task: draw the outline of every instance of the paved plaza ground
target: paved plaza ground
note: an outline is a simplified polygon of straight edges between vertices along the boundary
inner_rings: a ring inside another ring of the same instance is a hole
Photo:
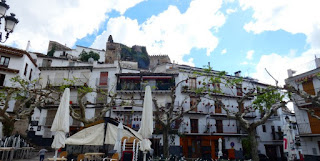
[[[36,151],[32,152],[31,157],[30,159],[15,159],[12,161],[39,161],[39,157],[38,154],[37,156],[38,152],[34,152]],[[45,158],[52,158],[54,156],[54,152],[47,152],[45,156]]]

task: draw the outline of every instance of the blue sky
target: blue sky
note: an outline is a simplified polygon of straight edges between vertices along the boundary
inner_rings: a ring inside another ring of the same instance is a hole
[[[286,70],[290,68],[303,71],[309,68],[313,58],[320,53],[320,12],[318,8],[320,2],[316,0],[307,0],[303,2],[298,0],[111,0],[107,2],[100,0],[89,2],[84,0],[74,1],[70,0],[46,1],[32,0],[28,3],[16,0],[12,0],[9,4],[18,17],[20,22],[7,44],[25,48],[27,41],[31,40],[31,50],[46,53],[47,45],[49,40],[54,40],[72,47],[79,45],[102,49],[104,48],[108,35],[112,34],[115,42],[119,42],[131,46],[136,44],[146,46],[150,55],[161,54],[169,55],[172,61],[185,64],[201,67],[209,63],[217,70],[224,70],[231,74],[236,71],[241,70],[243,76],[250,76],[267,83],[275,84],[265,71],[265,67],[281,82],[287,77]],[[39,9],[35,10],[28,9],[28,5]]]

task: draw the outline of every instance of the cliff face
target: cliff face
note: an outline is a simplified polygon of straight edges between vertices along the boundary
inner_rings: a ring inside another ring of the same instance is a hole
[[[64,51],[73,50],[71,49],[70,48],[55,41],[49,41],[49,43],[48,50],[46,51],[50,51],[54,48],[56,50],[60,51]]]
[[[150,63],[149,56],[147,52],[146,47],[142,46],[138,46],[136,45],[132,47],[131,48],[125,45],[118,43],[114,43],[113,40],[112,36],[110,35],[108,39],[106,50],[106,58],[105,62],[108,63],[114,63],[115,60],[129,61],[133,61],[138,62],[138,68],[148,69]]]
[[[151,68],[151,69],[158,65],[167,63],[171,63],[171,61],[168,55],[153,55],[149,57],[150,59],[150,63],[149,68]]]

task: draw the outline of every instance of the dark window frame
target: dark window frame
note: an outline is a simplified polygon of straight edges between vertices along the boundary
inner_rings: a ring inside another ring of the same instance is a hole
[[[27,62],[25,66],[24,74],[26,77],[28,66]]]
[[[1,56],[0,59],[0,66],[8,67],[9,66],[10,58],[11,57]],[[6,64],[6,62],[7,62],[7,63]]]

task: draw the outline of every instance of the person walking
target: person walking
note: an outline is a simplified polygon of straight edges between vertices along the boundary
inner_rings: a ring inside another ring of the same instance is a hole
[[[44,161],[45,154],[47,151],[47,150],[43,148],[44,149],[42,149],[39,151],[40,161]]]

